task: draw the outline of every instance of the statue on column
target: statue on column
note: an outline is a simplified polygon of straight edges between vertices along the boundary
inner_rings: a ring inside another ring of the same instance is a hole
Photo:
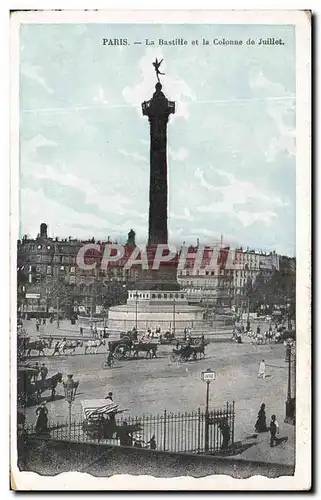
[[[156,58],[155,62],[152,63],[155,69],[157,79],[160,84],[159,75],[165,75],[165,73],[161,73],[159,70],[159,68],[161,64],[163,61],[163,59],[159,61],[156,59],[158,58]]]

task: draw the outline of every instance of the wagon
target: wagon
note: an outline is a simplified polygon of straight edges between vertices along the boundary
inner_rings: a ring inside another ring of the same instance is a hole
[[[32,382],[36,374],[37,376],[38,371],[31,367],[27,366],[18,366],[17,373],[17,398],[19,402],[23,405],[29,403],[27,402],[32,402],[36,403],[40,400],[35,386]]]
[[[132,341],[128,339],[120,339],[122,340],[110,341],[108,343],[109,350],[112,355],[113,355],[115,359],[120,360],[125,359],[129,359],[131,351],[132,345]]]
[[[134,341],[122,338],[121,340],[115,341],[110,341],[108,344],[110,352],[116,360],[121,360],[130,359],[132,355],[134,357],[138,357],[139,352],[146,352],[146,358],[156,358],[156,353],[158,348],[159,342],[144,342],[140,341],[134,342]]]
[[[97,440],[106,439],[118,439],[118,437],[122,432],[123,426],[119,425],[116,420],[116,415],[120,414],[128,410],[125,409],[119,409],[117,404],[108,399],[93,399],[89,400],[85,400],[81,401],[83,416],[83,429],[85,433],[89,438]],[[142,429],[140,424],[134,424],[136,425],[127,426],[126,430],[132,433]]]
[[[179,343],[179,341],[173,349],[169,359],[173,362],[177,361],[182,362],[191,361],[189,360],[197,361],[197,354],[200,354],[200,359],[201,356],[205,357],[205,343],[191,344],[189,345],[185,343]]]

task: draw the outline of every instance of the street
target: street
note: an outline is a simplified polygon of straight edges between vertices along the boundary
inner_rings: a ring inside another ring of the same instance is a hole
[[[183,363],[171,362],[169,356],[173,346],[159,346],[156,359],[143,359],[123,361],[117,361],[113,368],[103,369],[102,365],[106,357],[107,346],[101,346],[96,355],[83,355],[83,349],[78,348],[74,356],[48,356],[48,349],[45,357],[32,356],[30,363],[45,363],[49,370],[48,377],[60,372],[65,376],[69,373],[73,374],[75,380],[79,380],[79,388],[72,409],[73,419],[79,421],[81,417],[81,400],[85,399],[104,398],[109,391],[113,392],[114,401],[122,408],[128,409],[128,414],[138,416],[144,413],[157,414],[166,410],[173,413],[205,409],[206,384],[201,380],[201,372],[209,368],[216,372],[216,380],[210,384],[210,409],[223,407],[226,403],[235,400],[235,440],[241,440],[254,433],[254,426],[259,408],[263,401],[266,405],[266,414],[268,422],[272,413],[276,414],[281,427],[284,419],[285,404],[287,388],[287,369],[283,344],[252,345],[246,337],[243,344],[229,342],[211,343],[206,347],[206,359]],[[67,422],[68,406],[65,402],[63,384],[58,384],[56,401],[50,401],[50,391],[43,393],[43,397],[47,398],[50,422]],[[34,423],[36,419],[35,406],[25,408],[26,423]],[[266,379],[261,379],[257,377],[259,363],[263,358],[266,363]]]

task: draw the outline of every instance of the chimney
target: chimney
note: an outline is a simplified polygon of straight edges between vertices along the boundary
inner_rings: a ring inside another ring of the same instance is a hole
[[[48,239],[47,238],[47,224],[43,223],[41,223],[40,228],[40,238]]]
[[[136,235],[134,230],[132,229],[131,229],[128,234],[127,243],[128,246],[135,246],[135,237]]]

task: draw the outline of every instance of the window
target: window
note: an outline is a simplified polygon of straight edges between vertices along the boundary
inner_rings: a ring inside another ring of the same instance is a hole
[[[181,299],[184,299],[184,294],[181,294]]]
[[[167,294],[164,294],[164,299],[167,299]]]
[[[152,299],[155,299],[156,298],[156,294],[152,294]]]
[[[75,267],[71,267],[70,270],[71,273],[75,273]]]
[[[51,274],[51,266],[47,266],[47,274]]]
[[[173,294],[169,294],[169,298],[172,299],[173,298]]]
[[[176,293],[175,296],[176,300],[177,299],[179,298],[179,294]]]
[[[162,295],[161,297],[161,294],[158,294],[158,299],[161,299]]]

